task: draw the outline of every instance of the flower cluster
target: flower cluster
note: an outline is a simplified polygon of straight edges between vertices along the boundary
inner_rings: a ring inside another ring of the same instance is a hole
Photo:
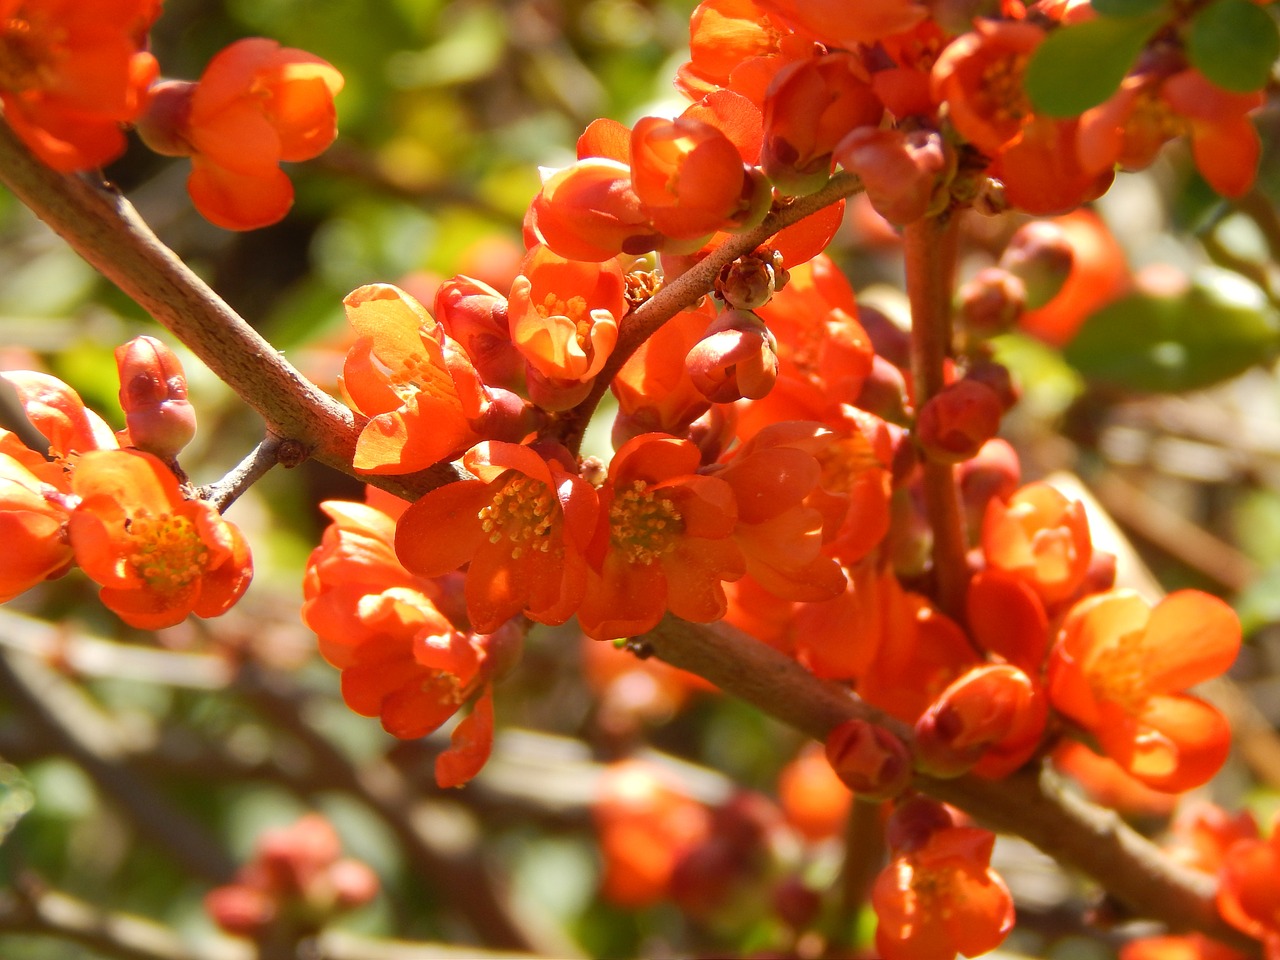
[[[140,337],[117,351],[127,428],[117,435],[65,383],[41,372],[11,372],[0,375],[15,391],[31,423],[49,442],[49,458],[26,447],[14,433],[0,430],[0,527],[10,548],[0,558],[0,601],[7,601],[46,579],[61,576],[77,565],[101,587],[100,600],[130,625],[145,630],[177,625],[191,613],[210,618],[226,612],[242,596],[252,576],[252,560],[243,534],[210,504],[197,498],[174,472],[173,459],[195,428],[178,359],[155,338]]]
[[[0,20],[0,98],[6,122],[40,159],[60,172],[86,171],[113,161],[125,151],[124,127],[135,124],[146,143],[159,153],[193,158],[188,188],[195,206],[211,222],[232,230],[254,229],[281,220],[293,202],[293,187],[278,163],[311,159],[326,149],[337,135],[333,99],[343,86],[342,74],[317,56],[256,37],[235,42],[214,57],[199,82],[158,81],[160,65],[146,49],[148,33],[161,11],[161,0],[6,0]]]

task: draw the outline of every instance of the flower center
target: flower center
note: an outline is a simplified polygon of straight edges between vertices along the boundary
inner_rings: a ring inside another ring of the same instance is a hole
[[[564,317],[573,322],[578,346],[584,349],[589,341],[593,321],[585,298],[581,296],[574,296],[565,301],[552,292],[548,292],[542,303],[535,306],[536,311],[542,318]]]
[[[1144,635],[1140,633],[1130,633],[1118,639],[1093,656],[1085,667],[1087,682],[1097,700],[1115,703],[1131,714],[1139,713],[1150,697],[1144,677],[1148,659]]]
[[[834,438],[814,455],[821,469],[820,484],[824,490],[835,493],[848,493],[852,488],[854,481],[870,469],[881,466],[868,441],[859,434],[848,437]]]
[[[132,569],[152,590],[162,593],[173,593],[187,588],[202,575],[208,562],[209,550],[200,538],[196,525],[187,517],[163,513],[158,516],[135,516],[126,521],[126,530],[131,547],[127,560]]]
[[[48,86],[52,80],[53,62],[57,57],[56,47],[64,38],[64,31],[48,28],[27,18],[14,16],[0,21],[0,89],[16,93]]]
[[[402,357],[398,366],[388,370],[388,383],[396,394],[405,402],[422,393],[438,398],[455,399],[457,395],[446,389],[453,384],[443,369],[443,362],[425,353],[415,351]]]
[[[511,542],[511,559],[519,559],[526,549],[546,554],[551,552],[555,499],[547,484],[517,472],[492,495],[490,503],[481,509],[478,516],[490,543],[497,544],[505,539]]]
[[[997,123],[1018,123],[1030,113],[1030,103],[1024,89],[1023,79],[1028,61],[1027,54],[1010,54],[998,58],[986,67],[981,77],[981,96],[987,112]]]
[[[612,546],[624,553],[628,562],[648,565],[674,549],[676,540],[684,529],[681,515],[669,498],[656,493],[643,481],[637,480],[617,493],[610,509],[610,529]]]

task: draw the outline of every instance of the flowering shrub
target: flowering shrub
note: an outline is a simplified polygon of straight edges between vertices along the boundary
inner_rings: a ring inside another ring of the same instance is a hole
[[[1036,479],[1052,445],[1024,443],[1046,405],[1035,361],[1104,384],[1092,399],[1211,386],[1274,359],[1280,339],[1271,271],[1208,232],[1203,249],[1237,272],[1128,274],[1117,242],[1091,208],[1122,172],[1175,163],[1178,139],[1207,190],[1237,201],[1265,243],[1280,234],[1261,194],[1259,129],[1280,34],[1268,3],[1022,0],[972,5],[705,0],[691,11],[689,58],[677,71],[678,108],[587,123],[567,164],[542,170],[515,215],[523,248],[491,249],[451,276],[407,269],[325,300],[347,326],[315,362],[321,391],[154,239],[123,202],[76,176],[118,157],[130,126],[155,153],[191,158],[190,201],[215,226],[246,232],[284,219],[296,194],[280,163],[314,160],[335,142],[344,72],[318,55],[253,36],[223,47],[195,81],[162,80],[147,44],[159,3],[10,0],[0,21],[0,103],[13,138],[0,138],[0,178],[106,276],[153,315],[267,422],[264,443],[222,481],[199,487],[185,471],[227,444],[195,435],[196,389],[163,339],[142,335],[115,350],[124,428],[116,432],[64,381],[37,369],[4,372],[25,421],[0,432],[0,601],[23,603],[78,567],[125,626],[191,643],[216,635],[186,621],[230,614],[250,585],[250,539],[284,547],[222,514],[273,465],[317,460],[367,485],[360,501],[330,494],[302,575],[301,618],[332,672],[317,680],[397,742],[366,763],[377,727],[277,691],[262,637],[217,641],[224,686],[287,730],[278,777],[304,798],[349,790],[385,822],[413,868],[443,882],[476,940],[532,952],[473,850],[516,794],[595,838],[598,910],[677,911],[694,953],[763,947],[798,958],[872,949],[887,960],[940,960],[995,950],[1016,925],[1015,896],[997,871],[996,832],[1019,835],[1106,888],[1115,918],[1163,921],[1170,936],[1133,939],[1125,957],[1280,954],[1278,840],[1224,811],[1178,820],[1164,850],[1104,808],[1163,816],[1225,768],[1244,709],[1229,711],[1194,689],[1233,670],[1246,633],[1230,605],[1201,588],[1148,596],[1106,514],[1060,478]],[[375,897],[373,873],[340,857],[335,830],[316,813],[265,841],[237,876],[215,861],[205,908],[224,931],[255,939],[261,952],[342,954],[324,930],[334,914]],[[566,794],[521,775],[501,730],[539,715],[535,686],[602,760]],[[703,708],[725,718],[701,759],[753,782],[684,777],[640,751],[651,727]],[[422,145],[394,135],[378,165],[337,152],[326,173],[405,192]],[[904,297],[849,279],[847,245],[872,235]],[[825,758],[735,719],[728,697],[743,699],[825,746]],[[689,673],[607,664],[610,644]],[[585,637],[591,694],[574,687],[568,661]],[[459,55],[389,65],[393,86]],[[455,797],[482,798],[455,832],[428,825],[462,806]],[[355,249],[354,234],[329,224],[315,249]],[[1081,781],[1086,802],[1045,771],[1050,762]],[[253,764],[235,741],[218,757],[236,771]],[[145,949],[107,935],[106,953],[145,957]],[[419,795],[469,785],[468,792],[421,807]],[[1214,557],[1237,555],[1197,530]],[[152,828],[185,837],[181,817]]]

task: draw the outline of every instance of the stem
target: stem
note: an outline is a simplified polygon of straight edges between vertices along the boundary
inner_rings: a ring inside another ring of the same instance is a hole
[[[1215,899],[1217,882],[1213,876],[1183,867],[1125,824],[1115,812],[1088,803],[1059,788],[1052,776],[1030,769],[995,782],[967,776],[948,781],[917,775],[914,787],[966,811],[992,829],[1024,837],[1059,862],[1086,873],[1139,916],[1159,920],[1175,931],[1196,930],[1256,957],[1260,952],[1258,944],[1227,925],[1218,915]],[[643,638],[643,645],[665,662],[698,675],[823,743],[832,727],[856,717],[884,726],[911,744],[911,734],[906,725],[864,704],[848,688],[816,677],[787,656],[722,623],[704,628],[669,616]]]
[[[779,231],[862,190],[861,181],[850,173],[836,173],[821,190],[773,210],[759,226],[744,234],[733,236],[685,272],[663,284],[654,295],[626,318],[621,328],[617,344],[586,398],[562,418],[562,441],[576,454],[588,422],[616,374],[641,344],[656,332],[663,324],[713,290],[715,282],[724,266],[753,251]]]
[[[87,261],[192,350],[206,366],[263,417],[271,434],[297,442],[306,454],[338,470],[405,497],[411,498],[464,475],[452,464],[439,464],[415,474],[392,476],[358,475],[351,466],[363,419],[308,381],[153,234],[127,201],[109,187],[91,184],[87,179],[59,174],[36,159],[4,123],[0,123],[0,180]]]
[[[904,227],[904,249],[906,286],[911,308],[911,366],[914,407],[918,411],[945,386],[945,363],[951,352],[951,303],[957,247],[958,216],[944,212],[941,216],[922,218]],[[933,535],[932,556],[936,599],[942,610],[954,619],[962,620],[968,581],[967,546],[963,516],[953,466],[923,458],[922,466],[925,512]]]

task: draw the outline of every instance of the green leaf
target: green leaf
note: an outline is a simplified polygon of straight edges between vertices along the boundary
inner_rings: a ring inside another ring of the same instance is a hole
[[[1187,48],[1191,63],[1213,83],[1228,90],[1241,93],[1256,91],[1266,84],[1274,62],[1280,54],[1280,34],[1275,19],[1264,9],[1247,0],[1219,0],[1197,13],[1190,23],[1187,39]]]
[[[1031,57],[1025,77],[1025,88],[1037,111],[1052,117],[1072,117],[1107,100],[1116,90],[1148,40],[1163,23],[1164,18],[1156,12],[1144,16],[1119,18],[1103,17],[1057,29],[1041,44]]]
[[[1198,271],[1187,291],[1170,297],[1136,293],[1117,301],[1091,316],[1065,351],[1066,360],[1088,378],[1143,392],[1178,392],[1207,387],[1241,373],[1250,366],[1273,359],[1280,347],[1280,319],[1259,287],[1233,272],[1210,266]]]
[[[1166,0],[1092,0],[1092,7],[1099,15],[1113,18],[1141,16],[1164,8]]]

